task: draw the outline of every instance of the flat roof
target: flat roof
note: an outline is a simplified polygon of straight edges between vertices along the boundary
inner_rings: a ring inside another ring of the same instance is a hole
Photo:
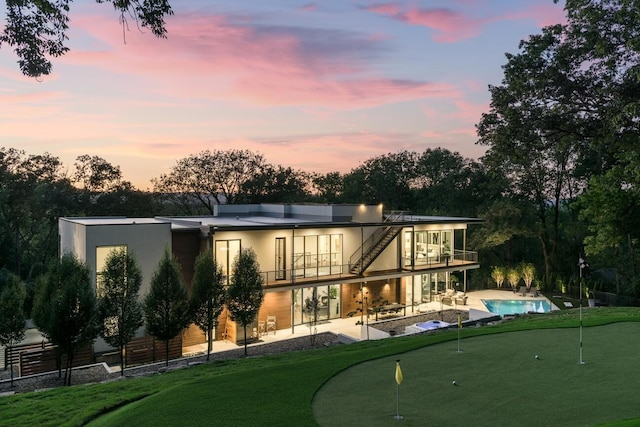
[[[157,218],[139,218],[117,217],[64,217],[60,219],[70,222],[88,226],[95,225],[122,225],[145,224],[166,224],[171,221],[162,220]]]

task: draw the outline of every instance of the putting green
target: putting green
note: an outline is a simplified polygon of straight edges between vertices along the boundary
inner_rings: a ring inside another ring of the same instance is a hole
[[[461,332],[460,353],[457,340],[435,345],[395,356],[366,362],[352,367],[330,379],[317,393],[313,402],[314,415],[321,426],[399,426],[576,426],[595,425],[606,422],[640,417],[640,399],[637,392],[640,386],[640,364],[638,358],[640,347],[640,323],[631,322],[583,328],[583,365],[580,364],[578,328],[524,331],[481,336],[464,339],[465,331]],[[400,359],[404,380],[398,388],[394,379],[395,359]],[[393,419],[398,411],[403,420]]]

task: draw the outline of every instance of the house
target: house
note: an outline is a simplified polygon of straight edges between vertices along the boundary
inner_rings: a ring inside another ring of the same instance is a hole
[[[410,215],[403,213],[384,213],[382,205],[264,204],[216,205],[213,216],[136,218],[110,217],[60,218],[59,223],[61,253],[70,252],[88,264],[95,284],[104,267],[106,256],[112,249],[123,247],[135,254],[143,274],[142,297],[148,292],[151,278],[165,248],[169,248],[181,265],[185,281],[189,289],[193,274],[195,257],[204,250],[211,248],[227,279],[235,257],[242,248],[251,247],[256,253],[264,279],[265,297],[255,327],[256,331],[265,330],[267,316],[275,316],[277,329],[293,329],[310,321],[304,309],[306,300],[318,299],[317,321],[348,317],[362,309],[362,295],[366,298],[365,306],[378,312],[397,311],[407,315],[418,311],[420,304],[436,300],[437,295],[452,287],[455,281],[459,289],[466,290],[467,271],[479,267],[477,253],[466,249],[467,225],[481,223],[480,219]],[[224,312],[214,337],[238,342],[246,339]],[[182,335],[183,347],[204,341],[205,337],[197,328],[191,327]]]

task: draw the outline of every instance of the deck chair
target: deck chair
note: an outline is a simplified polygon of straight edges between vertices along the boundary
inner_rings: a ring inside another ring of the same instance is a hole
[[[521,286],[518,292],[520,294],[524,297],[524,295],[525,297],[527,293],[527,289],[526,286]]]
[[[537,297],[538,295],[537,289],[536,287],[532,285],[528,291],[527,290],[527,295],[533,297]]]
[[[276,330],[276,316],[267,316],[266,325],[266,332],[273,331],[275,336]]]

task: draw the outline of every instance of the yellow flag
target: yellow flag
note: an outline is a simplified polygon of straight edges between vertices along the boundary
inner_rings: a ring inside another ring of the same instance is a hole
[[[400,385],[401,384],[403,380],[403,375],[400,366],[399,360],[397,360],[396,363],[395,379],[398,385]]]
[[[461,329],[462,329],[462,319],[460,314],[458,314],[458,328]]]

